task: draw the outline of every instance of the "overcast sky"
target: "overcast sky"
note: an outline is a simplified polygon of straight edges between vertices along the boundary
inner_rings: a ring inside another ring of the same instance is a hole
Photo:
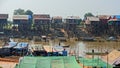
[[[106,15],[115,15],[120,14],[120,0],[0,0],[0,13],[6,13],[10,14],[10,18],[12,15],[14,10],[20,8],[27,10],[28,9],[32,10],[35,14],[41,14],[45,13],[46,14],[50,14],[52,16],[60,16],[65,17],[73,15],[74,16],[81,16],[79,17],[83,18],[84,14],[88,12],[90,12],[94,14],[95,15],[105,14]]]

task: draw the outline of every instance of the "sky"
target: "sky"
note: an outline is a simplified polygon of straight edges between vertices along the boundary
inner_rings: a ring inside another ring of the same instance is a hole
[[[0,0],[0,13],[2,13],[9,14],[9,18],[13,18],[12,17],[14,10],[20,8],[25,10],[29,9],[35,13],[33,14],[50,14],[51,18],[53,16],[61,16],[65,18],[65,17],[70,16],[80,16],[78,17],[83,18],[85,13],[90,12],[94,14],[92,15],[119,15],[120,13],[120,9],[119,5],[120,7],[119,3],[120,5],[120,0]]]

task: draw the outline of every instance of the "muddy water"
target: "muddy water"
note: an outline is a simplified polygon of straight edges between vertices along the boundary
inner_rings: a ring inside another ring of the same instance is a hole
[[[93,48],[95,51],[96,52],[102,52],[111,51],[115,49],[120,50],[120,42],[111,41],[97,42],[86,42],[80,41],[68,40],[68,42],[58,42],[60,41],[58,40],[51,40],[48,42],[36,42],[25,39],[14,39],[15,41],[20,42],[29,42],[27,43],[31,44],[31,42],[35,44],[49,45],[59,45],[59,44],[60,43],[60,45],[64,46],[67,45],[69,45],[72,50],[76,50],[82,52],[91,52]],[[0,42],[1,45],[0,46],[3,45],[3,42]]]
[[[115,49],[120,50],[120,42],[111,41],[99,42],[88,42],[78,41],[80,42],[76,42],[75,45],[76,46],[70,46],[76,51],[77,55],[82,56],[86,55],[85,54],[85,52],[92,52],[93,49],[95,52],[100,52],[104,53],[108,51],[109,52],[110,52]]]
[[[90,42],[76,41],[70,41],[66,42],[60,42],[62,46],[69,45],[70,45],[71,50],[77,50],[75,51],[80,53],[87,52],[92,52],[93,48],[95,52],[104,52],[108,51],[109,52],[115,49],[120,50],[120,42],[112,41],[96,42]],[[59,45],[59,42],[57,41],[52,41],[48,44],[55,45]]]

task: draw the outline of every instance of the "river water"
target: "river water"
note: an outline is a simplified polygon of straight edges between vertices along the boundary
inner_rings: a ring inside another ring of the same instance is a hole
[[[33,41],[26,40],[22,40],[22,41],[19,39],[16,40],[19,42],[27,42],[31,45],[36,44],[45,45],[49,45],[54,46],[55,45],[59,45],[59,44],[63,46],[69,45],[70,46],[70,50],[75,51],[75,52],[81,54],[79,55],[84,55],[84,52],[92,52],[93,49],[95,52],[104,52],[108,51],[109,52],[115,49],[120,50],[120,42],[119,41],[115,42],[117,41],[111,41],[99,42],[95,41],[97,42],[92,42],[86,41],[88,42],[80,41],[75,41],[71,40],[73,41],[64,42],[60,42],[57,40],[58,41],[54,40],[50,40],[49,42],[37,42],[37,43]]]
[[[93,49],[95,53],[96,52],[100,52],[104,53],[108,51],[109,52],[110,52],[115,49],[118,50],[120,50],[120,42],[112,41],[98,42],[85,42],[81,41],[77,41],[71,44],[68,44],[72,46],[70,46],[71,50],[75,50],[76,53],[80,55],[78,56],[83,56],[85,52],[92,52]],[[67,45],[67,44],[62,43],[62,44]]]

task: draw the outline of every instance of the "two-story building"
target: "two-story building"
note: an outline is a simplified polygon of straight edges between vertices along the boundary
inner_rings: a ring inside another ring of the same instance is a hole
[[[89,33],[95,35],[100,35],[100,28],[101,30],[100,25],[100,21],[98,17],[86,17],[85,23],[86,27],[86,29],[88,32]]]
[[[98,15],[97,17],[99,18],[100,22],[101,29],[101,33],[102,33],[104,34],[102,35],[107,34],[109,33],[108,24],[108,20],[109,20],[111,16],[109,15]]]
[[[120,35],[120,26],[119,28],[120,24],[120,15],[113,15],[113,17],[112,15],[108,21],[109,33],[110,31],[111,35],[118,35],[116,34]]]
[[[68,16],[65,20],[66,26],[66,30],[68,34],[68,38],[70,36],[71,37],[75,36],[76,32],[77,32],[76,27],[77,29],[77,25],[79,25],[81,21],[81,18],[78,16]]]
[[[65,19],[65,23],[69,24],[68,25],[68,29],[71,30],[75,30],[77,25],[79,25],[81,21],[81,18],[78,16],[69,16]]]
[[[21,32],[21,34],[26,36],[27,34],[28,36],[30,29],[31,31],[31,26],[30,19],[29,15],[14,15],[13,18],[13,24],[15,29],[12,30],[19,30],[17,31]]]
[[[34,25],[36,33],[36,35],[47,35],[49,33],[50,29],[50,15],[48,14],[34,14],[33,17]]]
[[[7,24],[8,20],[7,22],[8,18],[8,14],[0,14],[0,32],[3,32],[4,30],[4,26]]]
[[[51,27],[55,29],[58,28],[63,28],[63,24],[62,17],[60,16],[54,16],[53,18],[52,16],[51,23],[52,21]]]

